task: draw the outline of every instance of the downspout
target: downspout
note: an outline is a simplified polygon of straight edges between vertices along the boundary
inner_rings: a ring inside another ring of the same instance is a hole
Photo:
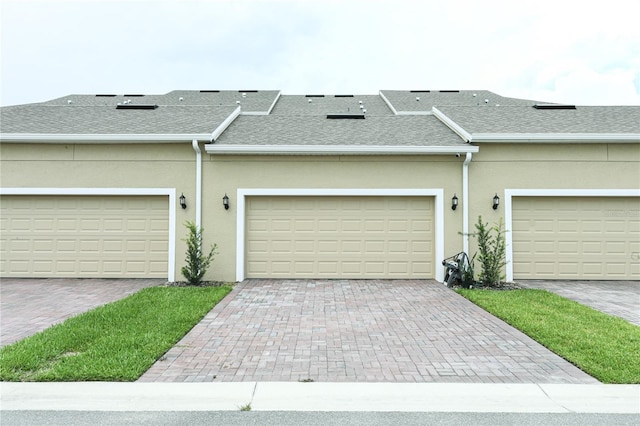
[[[193,139],[192,144],[193,149],[196,153],[196,217],[195,224],[198,229],[202,228],[201,227],[201,210],[202,198],[201,194],[202,190],[202,154],[197,139]]]
[[[469,197],[468,166],[472,159],[472,153],[467,151],[466,157],[463,163],[462,174],[462,192],[463,201],[462,205],[463,209],[463,251],[469,255]]]

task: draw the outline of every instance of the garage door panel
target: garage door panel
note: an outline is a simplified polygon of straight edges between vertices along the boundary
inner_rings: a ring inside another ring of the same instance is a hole
[[[640,249],[640,227],[632,213],[640,207],[640,200],[634,197],[514,197],[513,204],[512,236],[513,242],[513,270],[515,279],[639,279],[637,262],[632,259],[634,253]]]
[[[433,257],[432,229],[433,225],[433,198],[419,197],[247,197],[246,267],[247,277],[302,278],[322,277],[327,278],[369,278],[402,277],[431,278]],[[279,247],[284,247],[286,240],[290,249],[288,253],[280,252]],[[259,245],[265,250],[256,250],[256,244],[263,241],[268,243]],[[280,258],[279,254],[287,254],[285,259]],[[259,222],[261,227],[253,226]]]
[[[168,196],[69,196],[63,195],[47,196],[12,195],[2,197],[2,231],[0,236],[3,260],[0,272],[5,277],[166,277],[168,269]]]

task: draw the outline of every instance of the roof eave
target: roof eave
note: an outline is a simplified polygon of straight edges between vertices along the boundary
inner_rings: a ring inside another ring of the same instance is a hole
[[[573,142],[578,143],[640,143],[640,134],[626,133],[628,134],[618,133],[471,133],[469,141],[474,142],[513,143],[569,143]]]
[[[465,153],[469,152],[474,153],[478,153],[478,147],[470,145],[458,146],[374,146],[352,145],[309,145],[305,146],[299,145],[233,145],[205,144],[205,151],[209,154],[216,154],[221,155],[225,154],[248,155],[413,155],[417,154],[440,155],[452,155]]]
[[[194,139],[210,141],[210,134],[139,134],[62,134],[28,133],[0,133],[0,142],[5,143],[50,143],[54,144],[75,142],[80,143],[127,143],[131,142],[150,143],[164,143],[187,142],[191,143]]]

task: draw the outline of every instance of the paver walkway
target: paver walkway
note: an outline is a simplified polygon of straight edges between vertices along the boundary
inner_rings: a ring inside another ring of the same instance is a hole
[[[418,280],[248,280],[241,283],[174,347],[141,378],[142,382],[271,381],[370,382],[489,382],[512,383],[597,383],[596,380],[518,331],[435,281]]]
[[[122,279],[23,279],[3,278],[0,282],[0,347],[9,344],[43,330],[70,317],[87,311],[93,308],[125,297],[138,291],[143,288],[164,283],[167,280]]]
[[[518,282],[522,287],[544,289],[611,315],[620,317],[636,325],[640,325],[640,281],[564,281],[524,280]]]

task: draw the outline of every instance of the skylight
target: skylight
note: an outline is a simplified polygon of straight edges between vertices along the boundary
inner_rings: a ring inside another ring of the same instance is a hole
[[[145,104],[120,104],[116,106],[116,109],[139,110],[150,110],[157,109],[159,105]]]
[[[327,114],[327,119],[365,119],[365,115],[364,114],[344,113],[329,113],[331,114]]]
[[[558,104],[536,104],[532,107],[536,109],[547,110],[575,110],[576,106],[574,105]]]

